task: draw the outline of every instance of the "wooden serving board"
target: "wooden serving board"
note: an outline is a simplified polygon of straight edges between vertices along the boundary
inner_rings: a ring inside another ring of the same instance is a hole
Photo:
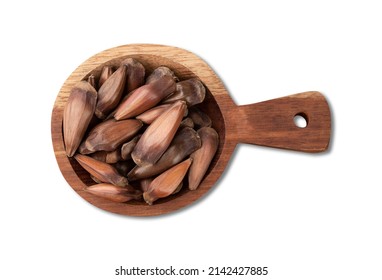
[[[194,54],[185,50],[175,47],[159,45],[136,44],[121,46],[106,50],[93,56],[81,64],[67,79],[58,94],[52,113],[51,126],[52,140],[56,158],[62,174],[73,189],[88,202],[104,210],[119,214],[137,216],[153,216],[168,213],[187,206],[204,195],[216,182],[222,174],[237,144],[244,143],[308,152],[321,152],[327,149],[330,139],[331,127],[330,110],[324,96],[318,92],[307,92],[253,104],[238,106],[232,100],[222,82],[216,74],[204,61]],[[117,66],[126,57],[133,57],[140,61],[145,67],[148,74],[158,66],[166,66],[173,70],[181,80],[195,77],[200,79],[208,89],[203,109],[212,119],[214,129],[218,132],[220,144],[216,155],[200,187],[194,191],[184,189],[176,195],[162,199],[150,206],[142,202],[116,203],[94,196],[82,190],[87,186],[94,184],[90,177],[75,160],[66,156],[64,147],[62,131],[62,122],[63,110],[73,85],[93,74],[98,77],[104,64]],[[296,115],[302,115],[306,120],[308,125],[304,128],[297,127],[293,120]]]

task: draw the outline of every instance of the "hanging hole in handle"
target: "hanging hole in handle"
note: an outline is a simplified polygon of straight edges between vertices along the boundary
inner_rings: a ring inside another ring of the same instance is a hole
[[[307,127],[308,123],[308,118],[306,114],[301,112],[299,113],[297,113],[294,117],[294,123],[297,127],[302,128],[303,128]]]

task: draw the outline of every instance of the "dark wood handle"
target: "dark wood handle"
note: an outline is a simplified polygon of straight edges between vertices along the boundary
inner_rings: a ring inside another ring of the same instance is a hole
[[[232,126],[236,133],[238,142],[308,152],[321,152],[327,149],[329,144],[331,131],[331,123],[330,110],[327,102],[324,96],[318,92],[306,92],[253,104],[238,106],[232,111],[231,118],[227,121],[232,122]],[[303,128],[296,125],[294,119],[298,115],[302,117],[306,120],[306,127]]]

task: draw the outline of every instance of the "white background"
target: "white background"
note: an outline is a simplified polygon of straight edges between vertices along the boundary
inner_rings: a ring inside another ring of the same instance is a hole
[[[382,9],[377,1],[147,1],[1,1],[0,8],[1,143],[0,250],[0,279],[113,279],[130,278],[114,276],[114,269],[120,266],[149,268],[173,266],[206,269],[210,266],[267,266],[270,272],[264,279],[382,279],[382,202],[381,165],[382,25]],[[248,104],[303,91],[318,90],[325,94],[331,106],[333,121],[333,133],[329,152],[315,155],[244,145],[238,147],[223,177],[208,197],[191,207],[170,215],[154,218],[132,218],[107,213],[88,204],[71,189],[62,176],[54,157],[50,132],[51,111],[60,87],[75,68],[89,57],[105,49],[129,43],[153,43],[177,46],[193,52],[202,57],[219,75],[237,104]],[[238,279],[232,276],[220,277],[204,275],[198,279]],[[148,279],[143,276],[129,279]]]

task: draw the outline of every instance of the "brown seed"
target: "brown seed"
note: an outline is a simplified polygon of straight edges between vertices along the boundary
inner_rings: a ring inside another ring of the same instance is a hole
[[[150,124],[154,121],[167,110],[171,107],[172,104],[161,104],[163,105],[159,105],[152,108],[135,117],[136,119],[140,120],[146,124]],[[187,116],[188,112],[187,107],[186,110],[184,112],[184,116]]]
[[[137,190],[132,191],[125,187],[116,186],[111,184],[105,183],[100,183],[84,188],[85,191],[97,196],[116,202],[126,202],[132,200],[136,200],[140,199],[142,194],[140,191],[135,191]]]
[[[139,165],[151,164],[155,164],[169,146],[179,126],[187,106],[184,101],[177,101],[164,113],[159,117],[145,130],[135,147],[131,155],[135,163]]]
[[[192,128],[186,127],[179,130],[176,134],[173,140],[168,148],[158,161],[158,162],[152,165],[135,166],[127,175],[128,179],[132,181],[157,175],[165,171],[183,160],[193,152],[201,147],[201,141],[199,135]]]
[[[163,104],[154,107],[137,116],[137,117],[135,118],[140,120],[146,124],[150,124],[157,118],[170,108],[172,104]],[[187,107],[184,114],[184,116],[187,116],[188,112],[188,111]]]
[[[122,65],[126,65],[127,69],[127,78],[125,88],[125,92],[128,93],[138,88],[144,84],[145,78],[145,69],[143,65],[138,61],[132,58],[128,58],[121,62]]]
[[[177,83],[176,86],[176,91],[163,100],[163,103],[172,103],[178,100],[182,100],[186,102],[189,107],[200,103],[204,101],[206,90],[204,86],[201,82],[201,81],[195,78],[190,78],[192,79],[185,80]]]
[[[65,106],[63,117],[63,129],[65,148],[67,156],[72,157],[76,151],[80,144],[88,127],[94,113],[97,100],[97,92],[87,81],[81,81],[72,88],[71,93]]]
[[[112,66],[111,66],[105,65],[107,66],[104,66],[100,75],[99,81],[98,83],[98,87],[101,88],[104,82],[113,74],[113,70]]]
[[[157,118],[167,110],[171,107],[171,104],[162,104],[164,105],[159,105],[152,108],[148,110],[137,116],[136,115],[136,119],[138,119],[142,121],[142,122],[146,124],[150,124]]]
[[[99,161],[88,156],[82,155],[77,153],[74,157],[81,166],[98,180],[105,183],[109,183],[118,186],[128,186],[128,181],[126,177],[121,176],[115,168],[109,164]]]
[[[121,65],[102,85],[98,91],[98,99],[95,113],[99,119],[105,119],[110,112],[117,106],[122,96],[124,90],[126,78],[127,68],[125,65]]]
[[[189,189],[193,190],[197,189],[201,182],[217,150],[219,142],[219,138],[217,132],[213,128],[207,127],[203,127],[196,132],[200,135],[201,143],[201,148],[192,153],[190,157],[193,159],[193,163],[189,171],[188,177],[189,185]]]
[[[146,84],[152,83],[153,82],[159,79],[164,76],[168,76],[172,78],[175,81],[173,82],[177,82],[179,79],[177,78],[172,70],[165,66],[161,66],[154,69],[154,70],[148,77],[146,80]]]
[[[193,107],[189,109],[189,113],[188,116],[193,120],[195,127],[199,128],[204,127],[211,127],[212,123],[212,122],[209,116],[201,110],[195,107]]]
[[[116,120],[120,120],[129,118],[134,117],[153,107],[158,104],[161,100],[167,96],[175,90],[175,83],[169,76],[165,76],[154,82],[140,87],[134,91],[117,107],[114,117]]]
[[[122,145],[121,150],[121,157],[124,161],[125,160],[131,159],[131,154],[133,150],[141,136],[142,135],[138,135],[133,138],[133,139],[126,143]]]
[[[154,179],[151,183],[148,190],[143,193],[143,197],[146,202],[151,206],[157,199],[166,197],[174,193],[181,183],[189,168],[193,159],[190,158],[176,165],[170,169],[166,171]]]
[[[83,154],[89,154],[98,151],[108,151],[110,152],[115,150],[121,145],[125,142],[133,138],[137,133],[143,125],[141,121],[133,119],[126,120],[120,121],[115,121],[114,118],[106,121],[102,122],[96,126],[90,131],[89,135],[85,141],[80,145],[79,152]]]

